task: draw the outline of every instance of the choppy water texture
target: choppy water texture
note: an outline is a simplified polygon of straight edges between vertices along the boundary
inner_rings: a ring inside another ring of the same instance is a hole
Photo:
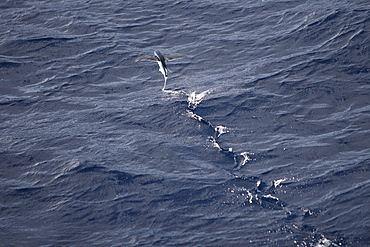
[[[333,246],[370,246],[370,240],[370,78],[369,54],[370,20],[369,1],[348,1],[220,1],[100,1],[96,0],[32,1],[2,1],[0,5],[0,165],[0,237],[2,246]],[[167,62],[170,69],[166,92],[162,92],[163,79],[155,62],[134,62],[138,56],[152,55],[155,49],[166,55],[182,55],[186,57]]]

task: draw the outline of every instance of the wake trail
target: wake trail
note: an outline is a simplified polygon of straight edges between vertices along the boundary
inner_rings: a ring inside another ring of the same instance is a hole
[[[230,132],[230,128],[220,125],[214,126],[210,121],[195,113],[197,106],[204,100],[206,96],[213,91],[210,89],[199,93],[193,92],[189,94],[181,90],[182,91],[166,90],[162,90],[165,92],[174,95],[179,95],[179,96],[183,95],[187,97],[187,102],[186,115],[191,118],[199,122],[208,128],[213,135],[208,136],[209,140],[212,144],[213,147],[217,148],[220,153],[227,156],[233,158],[234,162],[233,170],[239,170],[254,158],[251,157],[255,154],[248,152],[236,152],[230,147],[224,147],[219,143],[219,139],[221,135],[226,134]]]

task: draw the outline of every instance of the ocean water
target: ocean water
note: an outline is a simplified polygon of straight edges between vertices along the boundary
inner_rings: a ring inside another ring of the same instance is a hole
[[[370,6],[368,1],[289,1],[254,0],[172,1],[31,0],[27,1],[7,0],[0,4],[0,246],[316,246],[370,246],[370,230]],[[180,55],[184,57],[166,62],[170,70],[166,90],[162,92],[163,78],[155,62],[134,60],[140,56],[152,56],[156,49],[167,55]]]

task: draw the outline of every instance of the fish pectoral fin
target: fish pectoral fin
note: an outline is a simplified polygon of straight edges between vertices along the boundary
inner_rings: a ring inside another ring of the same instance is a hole
[[[153,57],[147,56],[141,56],[137,58],[136,57],[135,62],[143,60],[156,61],[157,61],[157,59]]]
[[[163,57],[167,60],[171,60],[184,57],[185,56],[175,55],[167,55],[169,56],[165,56]]]

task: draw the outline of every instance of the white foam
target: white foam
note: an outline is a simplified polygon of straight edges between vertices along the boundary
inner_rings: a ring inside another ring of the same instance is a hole
[[[187,99],[188,101],[188,107],[192,109],[195,109],[202,101],[205,96],[211,92],[211,90],[207,90],[197,94],[195,93],[197,92],[193,92],[189,94]]]

